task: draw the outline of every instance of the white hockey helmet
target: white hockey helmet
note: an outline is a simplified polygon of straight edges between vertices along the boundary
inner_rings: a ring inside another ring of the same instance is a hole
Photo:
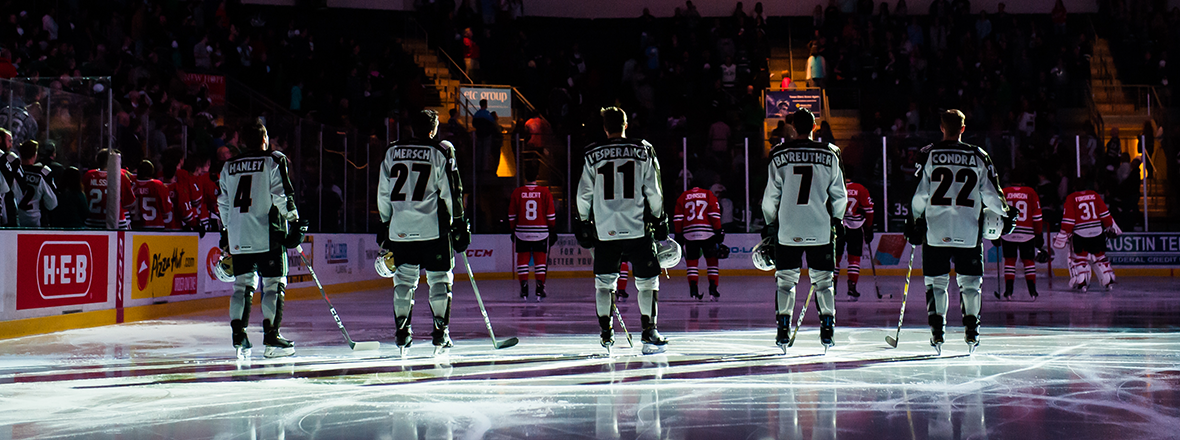
[[[1004,223],[1002,217],[987,211],[984,211],[982,225],[982,235],[985,240],[997,240],[1003,235]]]
[[[392,278],[394,275],[397,268],[397,265],[394,260],[393,253],[387,250],[380,253],[375,260],[374,266],[378,275],[384,278]]]
[[[774,256],[775,249],[773,241],[775,237],[766,237],[752,250],[752,260],[755,267],[760,270],[765,271],[772,271],[776,269],[775,254]]]
[[[656,254],[659,264],[662,269],[668,269],[676,266],[680,262],[682,255],[681,247],[675,240],[664,240],[656,243]]]
[[[226,252],[222,252],[216,264],[213,266],[212,271],[218,281],[227,282],[234,282],[235,279],[232,261],[232,255]]]

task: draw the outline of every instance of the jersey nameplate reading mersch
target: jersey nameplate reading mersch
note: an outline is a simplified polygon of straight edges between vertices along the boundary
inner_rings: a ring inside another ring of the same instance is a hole
[[[643,146],[614,146],[597,149],[587,153],[588,158],[591,163],[596,163],[603,160],[624,159],[635,159],[645,161],[648,159],[648,155],[647,148]]]
[[[411,160],[429,162],[431,159],[431,154],[432,152],[430,148],[418,147],[399,146],[391,152],[391,158],[397,160]]]
[[[243,173],[247,173],[262,172],[265,163],[265,159],[259,158],[257,159],[240,160],[238,161],[230,162],[228,166],[228,171],[230,175],[235,175]]]

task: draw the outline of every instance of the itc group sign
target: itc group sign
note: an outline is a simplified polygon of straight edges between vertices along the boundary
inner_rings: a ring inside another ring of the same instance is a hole
[[[103,235],[22,235],[18,236],[18,252],[23,258],[18,258],[17,291],[16,306],[18,310],[107,302],[107,291],[108,237]]]

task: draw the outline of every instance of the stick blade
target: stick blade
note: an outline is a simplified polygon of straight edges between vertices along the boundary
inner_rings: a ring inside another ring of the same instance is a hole
[[[494,343],[496,349],[501,349],[516,346],[519,342],[518,338],[514,337],[502,341]]]
[[[897,339],[894,339],[896,338],[887,335],[885,339],[887,343],[891,348],[896,348],[898,343]]]
[[[352,348],[355,351],[359,351],[380,350],[380,343],[377,341],[365,341],[363,342],[354,342]]]

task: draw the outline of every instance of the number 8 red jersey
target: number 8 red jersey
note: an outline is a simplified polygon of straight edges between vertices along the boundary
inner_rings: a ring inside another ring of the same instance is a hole
[[[510,200],[509,215],[510,228],[518,239],[524,241],[539,241],[548,239],[550,230],[555,227],[555,209],[552,195],[547,187],[539,186],[534,183],[527,183],[526,185],[515,190]]]
[[[1113,219],[1109,213],[1107,206],[1102,199],[1095,191],[1085,190],[1072,193],[1068,196],[1065,204],[1061,227],[1061,233],[1067,235],[1072,233],[1082,237],[1096,237],[1113,224]]]
[[[681,195],[676,202],[673,220],[674,232],[689,240],[706,240],[713,237],[715,231],[721,229],[721,215],[718,200],[712,192],[695,186]]]

